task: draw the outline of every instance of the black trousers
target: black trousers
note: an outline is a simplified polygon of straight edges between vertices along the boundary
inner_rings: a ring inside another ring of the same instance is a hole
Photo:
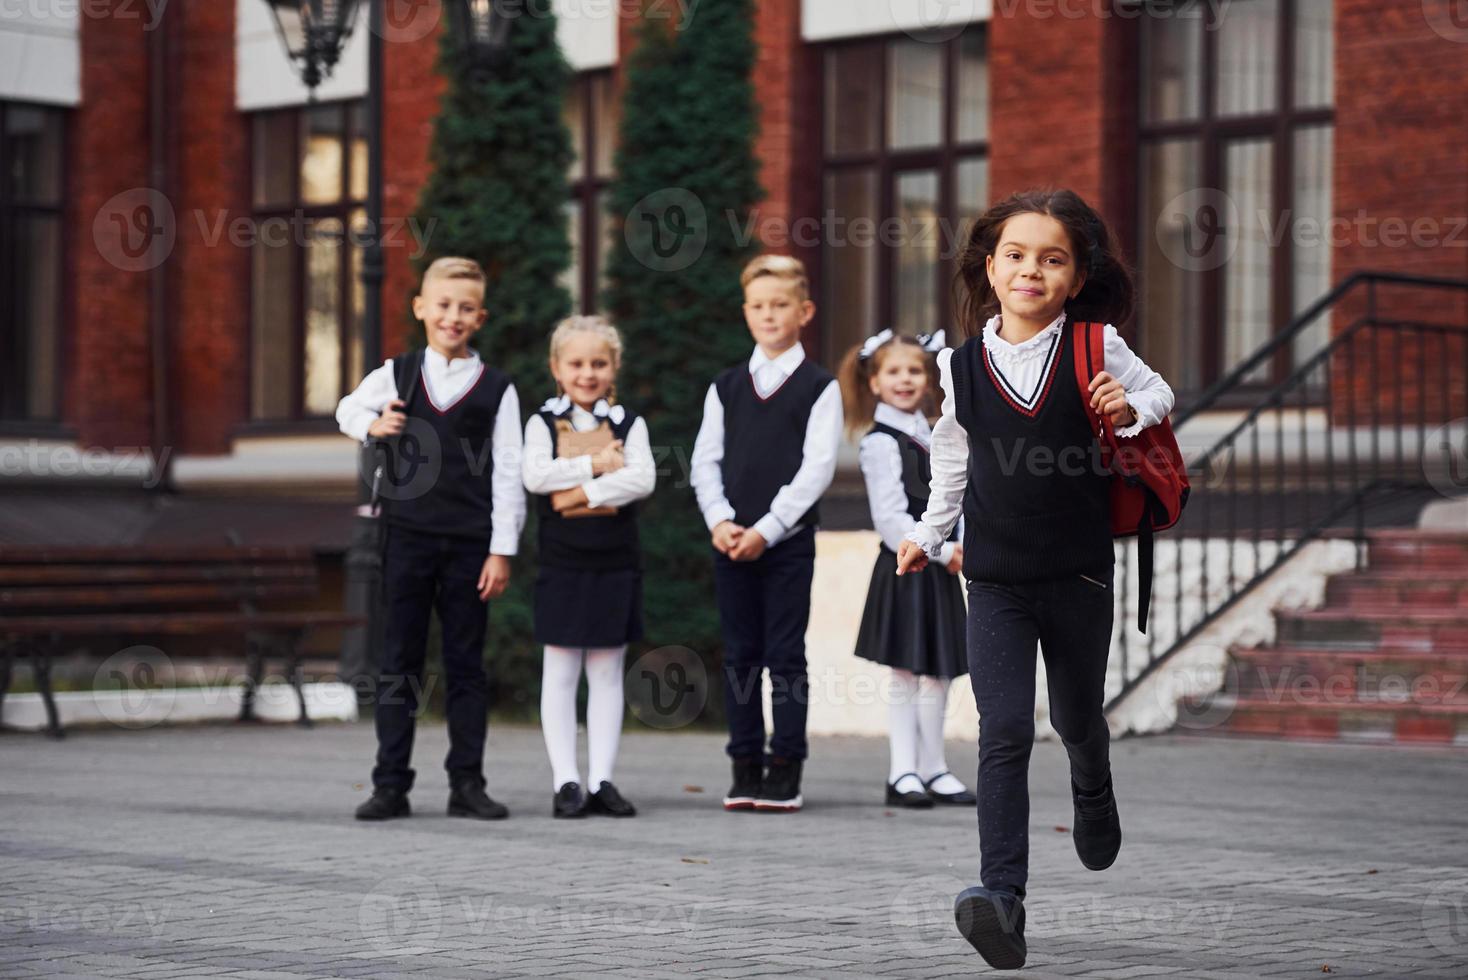
[[[804,638],[809,619],[815,552],[815,529],[807,528],[766,551],[757,561],[735,562],[715,552],[715,582],[724,648],[725,705],[730,731],[727,753],[734,758],[763,757],[765,748],[762,669],[770,672],[774,735],[770,742],[770,754],[781,758],[804,759],[807,755],[806,725],[809,697]]]
[[[478,598],[477,582],[488,553],[483,540],[425,534],[392,527],[388,529],[383,571],[386,600],[386,629],[375,716],[379,752],[373,774],[374,787],[410,790],[416,775],[410,764],[424,678],[425,655],[431,612],[436,609],[441,623],[446,710],[450,747],[444,764],[452,782],[462,777],[482,778],[488,707],[487,677],[482,663],[487,624],[487,603]]]
[[[1028,765],[1035,738],[1034,715],[1037,641],[1045,659],[1051,721],[1069,755],[1072,780],[1086,793],[1101,788],[1109,776],[1109,730],[1103,712],[1105,679],[1113,617],[1112,568],[1083,577],[1077,576],[1017,586],[970,580],[967,639],[970,676],[980,717],[978,803],[982,885],[1024,896],[1028,870]]]

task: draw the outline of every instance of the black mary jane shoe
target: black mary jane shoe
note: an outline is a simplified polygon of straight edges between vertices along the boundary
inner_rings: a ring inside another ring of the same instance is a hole
[[[958,792],[948,794],[936,792],[931,786],[945,775],[951,775],[949,771],[944,771],[923,782],[927,794],[935,804],[945,805],[974,806],[978,802],[974,792],[966,788]]]
[[[1027,957],[1027,948],[1023,934],[1025,918],[1023,903],[1020,898],[1007,892],[993,892],[979,885],[964,890],[956,899],[954,911],[957,929],[991,967],[1002,971],[1023,968]]]
[[[935,803],[926,791],[900,791],[896,789],[897,784],[911,776],[921,784],[920,778],[914,773],[906,773],[886,786],[885,804],[891,806],[900,806],[905,808],[922,809],[932,808]]]
[[[587,799],[579,783],[573,782],[564,783],[553,797],[553,817],[557,819],[579,819],[585,817],[587,812]]]
[[[452,784],[447,809],[447,815],[453,817],[462,817],[483,820],[498,820],[508,818],[508,811],[506,807],[490,798],[485,792],[483,780],[475,778],[464,778]]]
[[[587,812],[591,814],[621,818],[634,817],[637,812],[634,806],[624,799],[613,784],[607,781],[602,781],[599,787],[587,800]]]

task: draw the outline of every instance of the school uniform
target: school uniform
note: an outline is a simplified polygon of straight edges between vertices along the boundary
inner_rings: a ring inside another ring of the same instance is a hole
[[[834,476],[842,423],[840,391],[832,375],[809,359],[799,343],[770,360],[757,347],[748,362],[723,371],[709,387],[691,462],[691,480],[708,529],[728,519],[759,533],[769,545],[756,561],[736,562],[715,551],[715,581],[724,647],[725,702],[731,731],[726,752],[735,759],[760,758],[765,750],[761,670],[770,670],[774,733],[769,745],[772,756],[798,761],[807,757],[806,724],[808,693],[804,637],[809,618],[819,500]]]
[[[638,503],[655,490],[656,469],[645,421],[626,407],[599,401],[588,412],[565,395],[547,401],[526,423],[522,476],[526,489],[535,496],[538,519],[539,565],[535,589],[534,629],[536,641],[544,646],[541,707],[542,729],[552,767],[553,790],[560,796],[552,811],[557,816],[579,816],[588,809],[576,757],[576,694],[583,668],[588,681],[587,730],[592,812],[613,775],[623,716],[623,663],[627,644],[643,638],[643,577],[638,525]],[[623,468],[595,477],[590,455],[564,456],[559,449],[564,427],[580,433],[608,426],[612,438],[623,441]],[[566,517],[552,507],[551,494],[579,487],[586,494],[588,509],[613,508],[616,513]],[[622,800],[624,808],[612,815],[629,816],[636,811]]]
[[[965,523],[963,573],[969,582],[968,665],[980,715],[979,814],[983,887],[1024,897],[1028,864],[1028,762],[1034,739],[1035,659],[1037,642],[1046,661],[1052,723],[1066,746],[1077,798],[1110,791],[1109,733],[1102,709],[1112,623],[1114,554],[1108,514],[1109,475],[1101,468],[1095,448],[1098,418],[1076,386],[1070,328],[1064,314],[1021,345],[1000,337],[1001,318],[990,319],[981,336],[938,356],[944,406],[932,439],[932,480],[927,511],[908,537],[934,558],[961,513]],[[1174,403],[1171,389],[1106,326],[1104,369],[1123,385],[1138,421],[1117,431],[1125,437],[1165,418]]]
[[[375,717],[379,745],[373,787],[409,791],[416,775],[410,765],[431,611],[437,610],[441,625],[446,707],[450,746],[445,765],[453,785],[475,780],[481,786],[489,694],[483,661],[488,605],[478,597],[477,583],[488,554],[514,556],[527,511],[518,466],[521,447],[518,397],[507,374],[483,364],[477,353],[450,361],[432,349],[393,357],[340,402],[336,415],[342,432],[361,440],[388,403],[402,397],[408,425],[390,450],[383,496],[387,529],[383,573],[387,615]]]
[[[964,638],[965,606],[957,577],[946,570],[954,551],[953,535],[941,546],[938,559],[916,574],[896,576],[896,551],[906,533],[916,525],[927,505],[931,475],[929,424],[921,412],[903,412],[879,402],[874,413],[874,424],[860,442],[859,455],[874,526],[883,540],[872,572],[855,651],[856,656],[917,675],[950,679],[967,672]]]

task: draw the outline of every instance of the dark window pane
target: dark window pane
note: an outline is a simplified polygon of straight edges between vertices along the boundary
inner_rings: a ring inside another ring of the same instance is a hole
[[[619,134],[621,103],[611,76],[603,73],[595,78],[594,98],[595,126],[595,176],[608,177],[614,174],[614,160]]]
[[[9,154],[10,192],[16,201],[44,205],[59,205],[61,196],[63,127],[63,114],[55,110],[18,106],[7,106],[4,111],[5,139]]]
[[[1203,321],[1201,295],[1203,273],[1189,259],[1196,248],[1196,229],[1191,226],[1194,216],[1170,208],[1181,194],[1199,187],[1201,162],[1198,143],[1192,139],[1151,143],[1143,149],[1141,160],[1140,299],[1140,352],[1152,368],[1164,376],[1178,390],[1197,390],[1203,385],[1200,326]]]
[[[982,141],[988,139],[989,107],[988,60],[986,35],[981,31],[974,30],[965,33],[958,41],[958,63],[956,121],[957,140],[967,142]]]
[[[293,244],[267,245],[261,241],[253,245],[252,266],[252,416],[259,420],[282,420],[291,418],[293,411],[292,389],[294,384],[297,345],[294,301],[295,295],[296,248]]]
[[[1277,109],[1279,0],[1236,0],[1227,6],[1217,25],[1218,78],[1216,89],[1216,110],[1219,115],[1242,115],[1273,112]]]
[[[366,112],[363,103],[357,102],[352,104],[349,110],[350,133],[349,138],[350,151],[349,194],[353,201],[365,201],[368,192],[367,188],[369,175]]]
[[[882,64],[885,48],[881,43],[846,45],[828,51],[825,60],[825,142],[827,152],[832,154],[870,152],[875,151],[879,144]]]
[[[349,288],[351,299],[351,317],[347,343],[346,379],[349,387],[365,376],[363,332],[365,325],[365,305],[366,291],[361,279],[364,249],[357,244],[353,244],[349,251],[351,263]],[[366,224],[366,212],[362,209],[355,209],[351,216],[354,243],[361,243],[364,239]]]
[[[256,207],[287,206],[292,200],[295,163],[293,156],[298,114],[294,111],[257,114],[253,121],[253,202]]]
[[[1224,152],[1225,191],[1237,212],[1237,226],[1223,229],[1233,240],[1230,257],[1223,267],[1223,329],[1224,373],[1242,362],[1272,335],[1271,286],[1272,250],[1268,239],[1274,213],[1272,193],[1273,147],[1269,140],[1241,140],[1226,144]],[[1263,382],[1269,378],[1268,362],[1249,375],[1248,381]]]
[[[586,76],[576,77],[568,87],[563,105],[563,120],[571,137],[572,158],[567,171],[567,180],[574,183],[582,179],[587,154],[585,105],[586,89],[591,82]]]
[[[949,258],[957,258],[967,240],[968,234],[973,222],[984,212],[988,203],[988,159],[980,157],[960,160],[956,167],[957,238],[949,245]]]
[[[315,106],[305,112],[301,153],[301,201],[307,204],[330,204],[341,200],[343,176],[343,151],[342,110],[338,105]]]
[[[940,239],[938,202],[939,180],[936,170],[899,174],[895,182],[896,209],[901,237],[894,251],[896,266],[894,278],[894,331],[909,335],[932,331],[943,325],[937,322],[937,273]]]
[[[944,48],[941,44],[913,39],[890,42],[889,49],[888,121],[888,144],[895,149],[936,145],[942,141],[943,79]]]
[[[1331,282],[1330,274],[1329,223],[1331,218],[1332,156],[1332,126],[1301,128],[1294,135],[1293,214],[1293,293],[1292,314],[1298,314],[1329,290]],[[1300,334],[1295,343],[1296,360],[1307,359],[1320,349],[1329,335],[1330,315],[1326,312]]]
[[[4,416],[35,420],[55,420],[59,414],[59,365],[58,360],[61,240],[60,217],[47,214],[20,214],[13,219],[14,252],[11,261],[13,280],[17,287],[10,298],[16,323],[6,325],[4,342],[0,342],[5,361],[0,378],[4,378],[6,390],[0,396]]]
[[[343,224],[339,219],[329,218],[313,222],[306,254],[304,385],[303,407],[306,415],[332,415],[341,396],[341,330],[342,324],[340,267],[343,245]]]
[[[1202,101],[1202,50],[1204,26],[1200,6],[1196,14],[1163,16],[1160,12],[1144,15],[1141,22],[1141,75],[1142,117],[1144,124],[1193,120],[1200,116]]]
[[[845,351],[876,331],[877,261],[881,251],[876,240],[878,223],[877,180],[875,170],[863,169],[828,173],[826,180],[826,203],[831,222],[823,243],[823,299],[821,314],[832,362],[844,355]]]
[[[582,312],[581,295],[582,244],[582,211],[579,198],[574,198],[563,204],[563,214],[565,219],[570,245],[570,262],[567,268],[561,273],[560,282],[568,291],[571,297],[571,309]]]
[[[608,263],[621,227],[611,220],[607,213],[609,192],[604,190],[597,193],[593,219],[597,232],[599,247],[596,259],[598,288],[603,291],[606,287]],[[599,304],[599,298],[594,296],[591,305],[595,309]]]
[[[1293,100],[1298,108],[1327,107],[1333,105],[1333,0],[1296,0],[1295,23],[1295,72]]]

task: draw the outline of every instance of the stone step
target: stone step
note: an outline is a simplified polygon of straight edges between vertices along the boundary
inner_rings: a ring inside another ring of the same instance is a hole
[[[1202,735],[1235,735],[1376,742],[1425,743],[1468,747],[1468,703],[1435,705],[1353,701],[1345,703],[1300,704],[1293,701],[1219,693],[1198,702],[1180,704],[1177,732]]]
[[[1440,652],[1457,653],[1468,651],[1468,608],[1458,607],[1405,608],[1399,604],[1383,605],[1361,605],[1348,608],[1277,612],[1277,642],[1282,645],[1320,648],[1333,647],[1408,652]]]
[[[1225,693],[1297,704],[1344,703],[1359,701],[1398,704],[1468,703],[1468,652],[1453,655],[1418,653],[1385,655],[1379,651],[1283,647],[1230,650],[1232,661],[1224,686]]]
[[[1368,564],[1373,570],[1392,569],[1428,569],[1448,571],[1457,570],[1468,576],[1468,533],[1406,529],[1370,531],[1367,536],[1368,544]]]
[[[1327,582],[1326,606],[1335,608],[1359,606],[1378,607],[1396,604],[1416,608],[1468,608],[1468,569],[1460,576],[1426,572],[1414,568],[1406,569],[1376,570],[1332,576]]]

